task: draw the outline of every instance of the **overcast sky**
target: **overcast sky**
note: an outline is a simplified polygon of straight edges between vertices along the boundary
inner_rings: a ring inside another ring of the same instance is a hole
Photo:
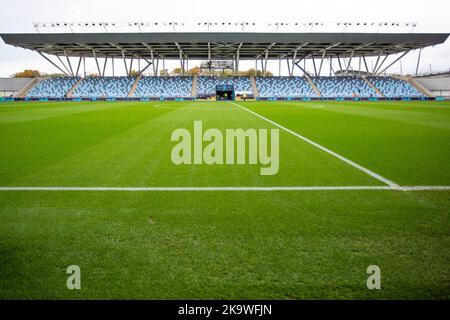
[[[309,21],[332,22],[343,21],[380,22],[384,21],[395,22],[419,22],[415,32],[437,32],[450,33],[450,0],[444,0],[329,0],[311,1],[289,0],[220,0],[160,0],[154,1],[142,0],[2,0],[0,12],[0,33],[35,32],[32,22],[88,22],[157,21],[265,21]],[[55,73],[59,71],[32,51],[7,46],[0,39],[0,76],[7,76],[24,69],[35,69],[49,73]],[[450,39],[445,44],[426,49],[422,53],[420,72],[430,71],[430,64],[433,71],[450,70]],[[402,65],[404,73],[414,73],[418,51],[409,53],[404,59]],[[273,73],[278,74],[278,62],[273,62],[267,66]],[[241,70],[253,67],[253,63],[241,63]],[[88,72],[95,72],[94,64],[87,64]],[[171,68],[178,66],[176,62],[166,63],[166,67]],[[391,69],[398,72],[399,64]],[[282,73],[286,73],[283,63]],[[195,66],[192,62],[189,67]]]

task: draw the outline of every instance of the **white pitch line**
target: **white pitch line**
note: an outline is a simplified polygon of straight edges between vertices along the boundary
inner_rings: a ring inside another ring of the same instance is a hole
[[[400,187],[400,189],[406,191],[410,191],[435,190],[450,190],[450,186],[404,186]]]
[[[262,119],[274,125],[287,132],[308,143],[335,157],[355,168],[363,172],[384,183],[393,188],[399,188],[398,184],[372,171],[333,151],[295,132],[269,119],[262,116],[257,113],[250,110],[236,103],[230,102],[234,105]]]
[[[30,187],[13,187],[0,187],[0,192],[3,191],[81,191],[104,192],[116,191],[123,192],[169,192],[206,191],[340,191],[363,190],[382,190],[405,191],[416,191],[439,190],[450,190],[450,186],[399,186],[395,187],[387,186],[289,186],[283,187],[279,186],[269,187]]]

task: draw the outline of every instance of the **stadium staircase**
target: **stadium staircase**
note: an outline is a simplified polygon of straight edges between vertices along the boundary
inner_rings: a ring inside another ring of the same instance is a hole
[[[192,81],[191,98],[196,98],[197,94],[197,89],[198,75],[194,75]]]
[[[395,76],[392,78],[395,78],[406,81],[409,83],[416,89],[427,97],[434,97],[433,93],[432,93],[422,85],[410,76]]]
[[[135,81],[132,86],[128,94],[128,97],[133,97],[137,87],[141,79],[141,75],[138,75],[135,80]]]
[[[322,95],[320,91],[318,89],[316,85],[313,81],[309,76],[305,74],[305,77],[317,95],[318,97],[322,97]]]
[[[254,98],[256,98],[260,97],[257,86],[255,77],[254,76],[250,76],[250,78],[252,85],[253,94]]]
[[[362,77],[367,84],[378,93],[381,97],[385,97],[385,95],[374,85],[364,76]]]
[[[15,96],[17,98],[25,98],[28,92],[36,85],[42,80],[45,78],[35,78],[32,80],[20,90],[19,91]]]
[[[66,96],[68,98],[73,98],[73,93],[81,82],[83,81],[83,78],[80,78],[72,87],[67,93]]]

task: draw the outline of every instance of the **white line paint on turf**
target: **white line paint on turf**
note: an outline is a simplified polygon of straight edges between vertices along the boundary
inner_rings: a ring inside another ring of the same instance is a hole
[[[393,188],[399,188],[398,184],[370,170],[360,165],[345,157],[340,155],[329,149],[287,128],[269,119],[262,116],[257,113],[250,110],[236,103],[230,102],[232,104],[260,118],[268,122],[289,133],[314,146],[331,155],[337,158],[353,167],[363,172],[384,183]]]
[[[203,191],[340,191],[363,190],[383,190],[406,191],[421,191],[444,190],[450,190],[450,186],[398,186],[394,187],[390,186],[291,186],[281,187],[276,186],[272,187],[0,187],[0,191],[81,191],[104,192],[116,191],[125,192],[170,192]]]

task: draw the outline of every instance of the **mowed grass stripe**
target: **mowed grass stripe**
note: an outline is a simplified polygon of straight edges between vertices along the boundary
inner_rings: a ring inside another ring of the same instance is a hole
[[[285,127],[246,108],[236,103],[231,103],[234,105],[245,110],[266,121],[291,134],[321,150],[331,155],[353,167],[386,184],[391,187],[398,187],[398,184],[364,167],[341,155],[313,141]]]
[[[52,143],[52,131],[65,134],[51,146],[45,144],[43,148],[54,161],[42,165],[41,152],[26,148],[23,152],[24,157],[22,164],[36,168],[29,174],[17,174],[25,171],[15,161],[11,161],[11,151],[4,147],[4,162],[9,163],[0,185],[5,186],[60,186],[113,187],[117,186],[136,187],[161,187],[255,186],[259,187],[274,186],[291,186],[380,185],[378,181],[352,168],[317,149],[285,132],[281,132],[280,171],[276,176],[260,176],[260,165],[175,166],[170,159],[171,149],[174,145],[170,140],[171,132],[178,128],[185,128],[192,132],[195,119],[203,121],[205,130],[212,127],[224,131],[229,128],[274,128],[276,127],[256,117],[225,102],[158,102],[139,103],[108,111],[97,111],[91,118],[86,115],[74,115],[61,118],[55,123],[50,119],[32,122],[41,125],[44,121],[46,126],[46,137],[40,136],[38,143]],[[64,157],[56,158],[51,154],[67,147],[67,137],[71,143],[75,143],[80,135],[87,145]],[[123,126],[123,130],[109,132],[108,126],[127,124],[131,119],[139,120],[128,126]],[[23,134],[16,134],[14,138],[17,155],[21,150]],[[100,127],[102,135],[100,140],[96,138]],[[10,124],[8,130],[17,125],[21,128],[21,124]],[[4,127],[6,134],[12,134]]]
[[[337,102],[331,101],[291,102],[240,102],[243,106],[303,135],[324,146],[392,180],[401,185],[450,185],[450,128],[450,102],[405,101],[383,102]],[[306,108],[319,103],[325,107],[318,109]],[[278,107],[284,108],[279,111]],[[418,115],[421,111],[423,116]]]
[[[376,191],[344,192],[246,192],[174,193],[18,192],[0,192],[0,298],[77,299],[325,299],[448,299],[450,237],[448,232],[450,199],[447,191],[407,192]],[[82,290],[66,290],[66,267],[73,264],[80,266],[82,274]],[[367,267],[373,264],[379,265],[382,273],[382,290],[367,290]]]

